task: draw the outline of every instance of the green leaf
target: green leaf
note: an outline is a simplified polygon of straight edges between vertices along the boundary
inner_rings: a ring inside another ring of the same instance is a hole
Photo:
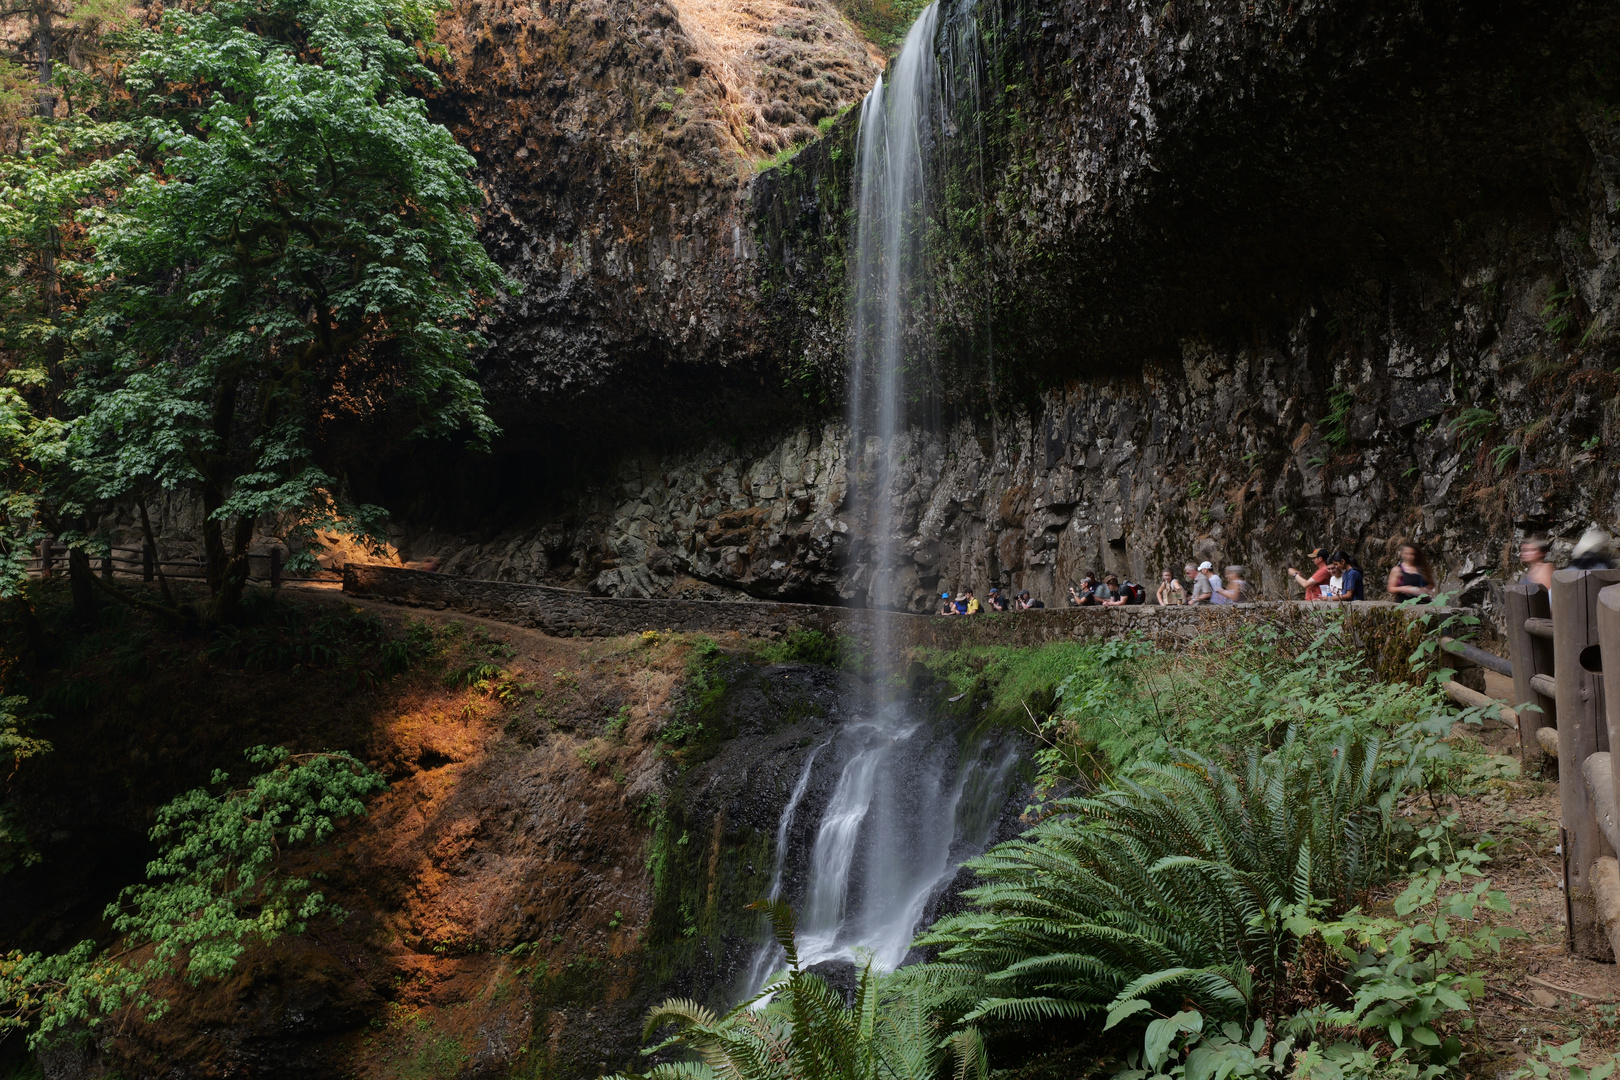
[[[1137,1013],[1151,1008],[1150,1003],[1140,998],[1127,1001],[1112,1007],[1107,1014],[1107,1018],[1102,1030],[1109,1030],[1128,1017]]]

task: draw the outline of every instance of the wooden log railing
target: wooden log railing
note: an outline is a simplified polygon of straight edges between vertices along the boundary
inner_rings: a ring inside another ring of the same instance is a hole
[[[1556,570],[1551,591],[1533,583],[1519,583],[1506,589],[1507,627],[1524,763],[1555,757],[1559,776],[1560,832],[1568,944],[1575,954],[1606,961],[1620,955],[1620,864],[1615,857],[1620,845],[1620,822],[1616,822],[1617,779],[1610,739],[1620,737],[1620,570]]]
[[[159,571],[171,580],[207,581],[207,562],[204,556],[160,556],[149,544],[138,547],[109,546],[96,560],[96,568],[102,579],[110,581],[116,577],[137,578],[148,582],[155,581]],[[286,579],[285,554],[280,548],[272,548],[268,552],[248,554],[249,581],[268,583],[272,588],[279,588]],[[39,555],[27,561],[26,571],[32,577],[49,578],[66,568],[68,547],[53,540],[41,541]],[[333,580],[339,579],[341,571],[323,572],[317,577]]]

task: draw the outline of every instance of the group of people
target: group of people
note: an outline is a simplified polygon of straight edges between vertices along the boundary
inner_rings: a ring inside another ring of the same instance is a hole
[[[1094,574],[1087,572],[1078,584],[1071,584],[1068,589],[1068,604],[1073,607],[1094,606],[1116,606],[1137,605],[1145,603],[1147,594],[1144,587],[1127,578],[1123,581],[1114,575],[1108,575],[1099,580]]]
[[[1254,598],[1242,565],[1228,565],[1220,574],[1208,560],[1183,566],[1184,580],[1165,568],[1154,598],[1159,605],[1208,604],[1215,606],[1251,602]],[[1365,574],[1354,556],[1342,549],[1332,552],[1318,546],[1309,553],[1312,566],[1308,573],[1290,565],[1287,569],[1290,581],[1304,589],[1304,601],[1357,602],[1366,598]],[[1414,543],[1402,541],[1385,583],[1390,599],[1425,604],[1438,594],[1437,576],[1422,549]],[[1070,607],[1135,605],[1148,602],[1144,586],[1110,574],[1100,578],[1089,572],[1066,589]],[[1569,565],[1585,569],[1608,568],[1620,563],[1613,553],[1613,542],[1605,531],[1594,527],[1576,544]],[[1520,560],[1525,568],[1524,580],[1551,588],[1552,581],[1551,544],[1546,538],[1532,537],[1520,543]],[[1011,597],[992,587],[983,606],[991,611],[1020,611],[1046,607],[1027,590]],[[943,593],[941,614],[977,614],[982,607],[970,589],[957,594]]]
[[[1216,606],[1246,603],[1256,599],[1242,565],[1227,565],[1221,573],[1207,559],[1197,564],[1187,563],[1183,569],[1185,581],[1166,568],[1153,598],[1159,605],[1206,604]],[[1354,556],[1343,549],[1331,552],[1318,546],[1309,553],[1312,567],[1308,574],[1290,565],[1287,572],[1291,580],[1304,589],[1304,600],[1338,602],[1366,599],[1365,574]],[[1391,597],[1399,601],[1426,602],[1437,594],[1436,574],[1419,546],[1403,541],[1385,584]],[[1103,606],[1110,607],[1143,604],[1149,600],[1144,586],[1110,574],[1099,578],[1088,571],[1079,582],[1068,585],[1067,598],[1070,607]],[[1046,606],[1026,590],[1010,599],[998,589],[992,587],[982,608],[994,611],[1029,610]],[[1521,554],[1530,579],[1550,578],[1550,565],[1545,563],[1546,541],[1527,540]],[[982,606],[970,589],[953,595],[941,593],[941,614],[977,614]]]
[[[1003,612],[1010,610],[1019,611],[1045,608],[1044,603],[1037,598],[1033,598],[1028,590],[1010,598],[999,589],[991,587],[982,605],[971,589],[961,590],[954,597],[948,592],[941,593],[941,615],[975,615],[984,610]]]
[[[1254,596],[1245,576],[1247,572],[1243,566],[1234,564],[1226,566],[1224,575],[1217,573],[1212,563],[1206,560],[1198,564],[1186,563],[1183,568],[1186,584],[1169,569],[1162,571],[1160,585],[1156,592],[1156,600],[1162,606],[1172,606],[1186,604],[1208,604],[1216,606],[1252,602]]]

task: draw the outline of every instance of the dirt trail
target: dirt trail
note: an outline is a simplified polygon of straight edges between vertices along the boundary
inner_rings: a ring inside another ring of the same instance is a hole
[[[1504,1069],[1540,1039],[1558,1046],[1578,1037],[1583,1039],[1584,1058],[1590,1066],[1609,1059],[1620,1047],[1616,1008],[1620,1001],[1620,966],[1574,957],[1568,949],[1559,839],[1559,802],[1556,776],[1551,774],[1488,779],[1455,805],[1462,823],[1470,832],[1490,833],[1501,841],[1485,870],[1513,903],[1513,915],[1496,917],[1498,925],[1517,927],[1525,936],[1505,942],[1503,955],[1485,961],[1489,996],[1476,1004],[1478,1039],[1502,1057]],[[1519,760],[1518,733],[1504,726],[1494,725],[1470,736],[1503,759]],[[1506,701],[1512,698],[1511,682],[1493,674],[1487,676],[1487,692]]]

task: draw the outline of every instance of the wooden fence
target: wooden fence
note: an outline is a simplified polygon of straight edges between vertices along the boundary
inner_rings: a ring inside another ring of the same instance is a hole
[[[1620,570],[1565,570],[1555,571],[1551,590],[1525,582],[1506,589],[1507,629],[1524,764],[1555,757],[1559,777],[1561,853],[1569,946],[1578,955],[1602,961],[1620,957],[1620,834],[1616,818],[1616,793],[1620,782],[1610,750],[1611,740],[1620,736]]]
[[[203,556],[161,556],[150,544],[139,547],[112,546],[103,554],[91,559],[101,578],[110,581],[116,576],[154,581],[159,571],[168,579],[207,581],[207,562]],[[284,571],[285,556],[281,549],[275,548],[264,554],[252,553],[248,554],[249,580],[268,584],[273,588],[279,588],[285,580],[292,580]],[[48,540],[41,542],[38,555],[28,561],[28,571],[31,576],[48,578],[68,568],[68,547]],[[312,577],[316,580],[341,580],[341,571],[322,571]],[[299,575],[298,580],[310,579],[304,575]]]

